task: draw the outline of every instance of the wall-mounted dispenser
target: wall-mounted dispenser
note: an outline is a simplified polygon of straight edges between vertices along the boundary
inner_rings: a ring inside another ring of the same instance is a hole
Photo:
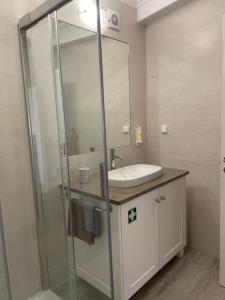
[[[136,145],[142,144],[143,143],[142,128],[143,127],[139,126],[135,128],[136,132]]]

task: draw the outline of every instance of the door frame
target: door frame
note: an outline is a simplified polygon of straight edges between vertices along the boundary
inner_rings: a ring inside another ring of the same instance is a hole
[[[221,154],[220,187],[220,276],[219,281],[220,279],[220,285],[224,286],[225,288],[225,175],[224,171],[225,165],[225,137],[224,139],[225,133],[225,79],[225,14],[223,17],[223,42],[222,51],[223,55],[222,62],[222,106],[221,113],[222,111],[221,120]]]

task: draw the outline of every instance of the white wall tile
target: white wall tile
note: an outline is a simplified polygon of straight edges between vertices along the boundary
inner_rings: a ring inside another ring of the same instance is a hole
[[[151,21],[146,28],[147,80],[147,114],[148,158],[150,162],[172,167],[185,168],[191,170],[187,180],[188,198],[188,232],[190,245],[218,257],[219,247],[219,181],[221,116],[220,118],[221,104],[222,44],[222,16],[225,12],[225,5],[223,0],[197,0],[187,2]],[[169,135],[161,135],[160,130],[161,124],[168,124],[169,130]]]

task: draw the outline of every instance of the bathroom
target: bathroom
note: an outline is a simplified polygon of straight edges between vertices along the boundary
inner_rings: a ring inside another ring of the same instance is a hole
[[[220,300],[225,299],[225,192],[224,186],[225,158],[224,120],[225,108],[224,86],[225,74],[225,4],[223,0],[16,0],[0,0],[1,27],[0,34],[0,73],[0,131],[2,139],[0,153],[0,300],[84,300],[91,299],[140,300],[189,299]],[[91,232],[85,229],[92,226]]]

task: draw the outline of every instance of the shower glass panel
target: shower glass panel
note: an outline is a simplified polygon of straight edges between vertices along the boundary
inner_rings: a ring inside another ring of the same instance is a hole
[[[110,259],[109,207],[106,194],[107,184],[103,179],[106,168],[106,147],[104,143],[105,130],[104,121],[105,117],[102,102],[101,88],[103,83],[100,79],[102,65],[99,49],[99,35],[97,25],[97,14],[96,1],[86,1],[73,1],[57,11],[57,17],[59,56],[61,68],[62,89],[65,118],[65,124],[69,158],[70,184],[75,231],[74,238],[76,277],[76,286],[78,299],[108,299],[112,297]],[[88,219],[95,209],[94,227],[97,231],[92,232],[91,238],[82,232],[83,228],[76,230],[76,226],[83,226],[81,222],[76,225],[76,209],[81,210],[81,203]],[[89,173],[87,183],[82,183],[81,172]]]
[[[41,249],[42,265],[42,273],[44,289],[50,290],[62,299],[75,299],[75,285],[74,260],[73,244],[70,237],[68,237],[66,220],[68,212],[69,193],[65,194],[64,187],[68,187],[68,170],[66,150],[66,142],[63,134],[64,130],[62,102],[59,101],[59,90],[57,87],[57,79],[59,76],[59,69],[53,69],[52,65],[53,61],[52,31],[50,29],[51,21],[51,17],[46,17],[34,26],[27,30],[23,40],[27,53],[27,85],[29,97],[27,103],[30,117],[31,133],[35,179],[38,212],[40,245]]]
[[[0,299],[9,300],[11,300],[11,296],[10,289],[8,273],[6,257],[6,254],[4,240],[3,225],[1,211],[1,204],[0,207]]]
[[[101,48],[100,17],[97,0],[85,0],[69,1],[65,6],[59,6],[57,10],[49,9],[50,15],[42,10],[51,6],[51,0],[38,8],[37,13],[33,12],[28,16],[38,16],[36,21],[20,31],[21,47],[30,133],[37,214],[43,288],[64,300],[114,299],[113,292],[110,215],[110,207],[108,195],[107,164],[106,135],[103,80]],[[81,139],[75,139],[73,147],[78,147],[83,135],[88,136],[89,141],[82,140],[89,145],[89,152],[77,155],[69,156],[68,150],[69,146],[68,139],[69,134],[67,129],[68,117],[65,109],[68,100],[74,108],[74,117],[76,125],[72,134],[75,138],[78,127],[81,134]],[[76,64],[78,55],[85,56],[85,50],[76,46],[82,38],[82,29],[92,30],[92,44],[93,55],[92,60],[82,65],[82,73],[77,74]],[[75,41],[65,41],[63,31],[71,40],[71,33],[68,29],[68,23],[80,28],[81,35],[74,36]],[[82,96],[78,91],[82,89],[87,92],[82,97],[83,107],[79,108],[75,106]],[[85,73],[89,72],[90,66],[93,76],[93,82],[87,81]],[[79,109],[86,110],[86,118],[79,119]],[[69,42],[73,42],[70,51],[64,52]],[[100,145],[99,150],[95,149],[95,140]],[[95,96],[90,106],[90,100],[94,92]],[[74,81],[79,76],[79,83]]]

